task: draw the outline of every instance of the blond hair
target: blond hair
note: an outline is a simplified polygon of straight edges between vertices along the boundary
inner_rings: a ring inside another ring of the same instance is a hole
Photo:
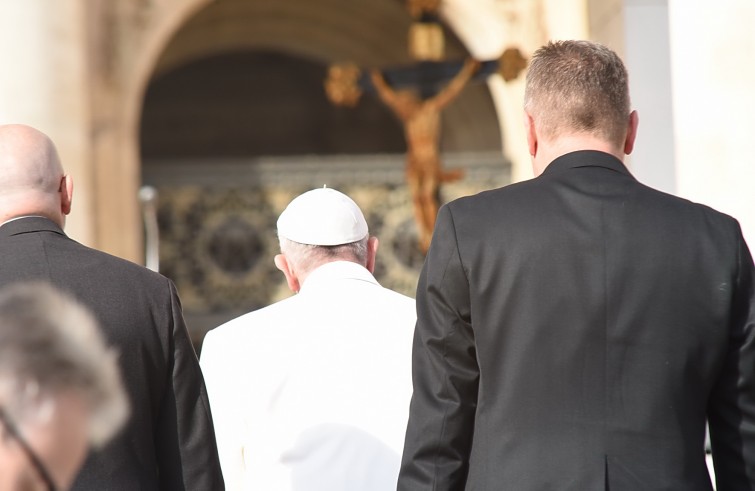
[[[588,133],[620,146],[626,135],[630,111],[630,103],[627,72],[623,63],[616,53],[604,46],[590,41],[553,41],[540,48],[533,55],[526,79],[524,107],[526,111],[536,119],[539,131],[547,138],[553,138],[570,133]]]

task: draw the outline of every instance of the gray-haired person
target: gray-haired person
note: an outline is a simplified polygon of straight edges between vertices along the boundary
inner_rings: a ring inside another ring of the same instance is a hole
[[[380,285],[373,275],[379,239],[370,235],[363,213],[350,197],[332,188],[310,190],[293,199],[280,216],[277,225],[281,253],[273,259],[285,277],[289,288],[298,294],[241,316],[207,333],[200,358],[215,419],[220,460],[228,490],[287,491],[395,491],[411,392],[411,345],[415,319],[414,300]]]
[[[94,319],[86,309],[48,284],[40,283],[18,283],[0,290],[0,491],[64,490],[69,488],[86,456],[90,446],[98,447],[110,439],[122,425],[128,413],[127,399],[118,370],[115,353],[106,346]]]

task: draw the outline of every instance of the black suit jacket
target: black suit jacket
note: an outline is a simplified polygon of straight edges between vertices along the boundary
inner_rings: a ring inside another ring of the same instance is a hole
[[[119,362],[131,406],[132,415],[125,429],[103,449],[90,455],[73,488],[79,490],[101,491],[106,490],[220,490],[224,488],[218,458],[211,415],[202,375],[185,325],[179,300],[174,284],[168,279],[133,263],[84,246],[69,238],[52,221],[39,217],[27,217],[8,222],[0,227],[0,286],[24,280],[46,280],[71,294],[94,312],[108,340],[120,353]]]
[[[667,490],[690,491],[712,489],[704,457],[705,423],[709,420],[719,491],[755,489],[755,292],[753,288],[753,262],[736,220],[711,209],[656,191],[637,182],[618,159],[601,152],[579,151],[555,159],[538,178],[452,202],[441,209],[417,290],[418,317],[413,358],[414,392],[398,489],[403,490]]]

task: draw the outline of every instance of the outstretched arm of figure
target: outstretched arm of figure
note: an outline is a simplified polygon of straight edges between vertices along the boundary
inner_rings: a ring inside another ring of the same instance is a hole
[[[387,83],[381,72],[373,69],[370,74],[372,83],[375,88],[377,93],[381,100],[395,112],[400,115],[401,113],[400,107],[401,105],[398,97],[396,93]]]
[[[443,108],[456,98],[480,66],[480,62],[472,58],[468,58],[465,62],[462,68],[442,91],[427,102],[439,110]]]

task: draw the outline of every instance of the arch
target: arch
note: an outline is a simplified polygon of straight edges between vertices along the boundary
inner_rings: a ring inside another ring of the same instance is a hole
[[[407,51],[407,36],[411,19],[402,3],[390,0],[353,0],[346,2],[335,0],[324,0],[314,3],[308,0],[292,0],[285,2],[274,0],[218,0],[199,9],[177,30],[154,63],[153,80],[169,75],[189,64],[239,51],[276,53],[324,66],[336,61],[351,61],[364,68],[387,67],[412,63]],[[448,151],[469,150],[495,150],[501,147],[498,119],[488,87],[481,84],[467,87],[457,103],[452,104],[444,113],[443,148]],[[462,59],[468,52],[453,33],[446,32],[447,59]]]
[[[156,68],[157,74],[191,60],[234,49],[256,49],[278,51],[326,63],[352,61],[362,66],[380,66],[392,63],[404,64],[411,61],[408,55],[406,38],[410,23],[410,18],[401,2],[390,0],[351,0],[347,2],[336,0],[290,0],[283,2],[276,0],[218,0],[197,13],[183,25],[161,57]],[[453,33],[447,32],[447,53],[450,58],[465,56],[466,50]]]
[[[404,137],[392,114],[376,97],[364,96],[355,107],[338,107],[329,102],[322,87],[327,67],[311,60],[275,52],[243,49],[225,52],[191,61],[157,76],[151,82],[147,91],[141,121],[141,152],[145,169],[156,159],[205,159],[308,155],[403,153],[405,149]]]
[[[119,160],[112,172],[100,172],[97,177],[99,210],[97,220],[99,243],[105,249],[133,260],[142,261],[141,224],[137,206],[123,212],[123,204],[132,202],[140,184],[139,131],[144,98],[149,82],[157,75],[200,57],[242,48],[266,49],[288,53],[326,63],[350,59],[366,67],[407,63],[406,36],[410,20],[402,2],[390,0],[353,0],[349,2],[296,0],[281,2],[274,0],[167,0],[153,4],[135,28],[125,51],[131,58],[122,63],[123,74],[122,85],[112,91],[112,104],[121,117],[100,116],[103,121],[95,128],[95,160]],[[447,108],[447,124],[443,127],[448,141],[500,140],[497,116],[490,118],[492,135],[474,129],[475,115],[491,107],[488,87],[478,86],[465,91],[463,102]],[[446,31],[447,57],[463,57],[466,53],[464,46],[452,32]],[[124,241],[122,227],[135,231]],[[107,134],[97,137],[98,131]]]

